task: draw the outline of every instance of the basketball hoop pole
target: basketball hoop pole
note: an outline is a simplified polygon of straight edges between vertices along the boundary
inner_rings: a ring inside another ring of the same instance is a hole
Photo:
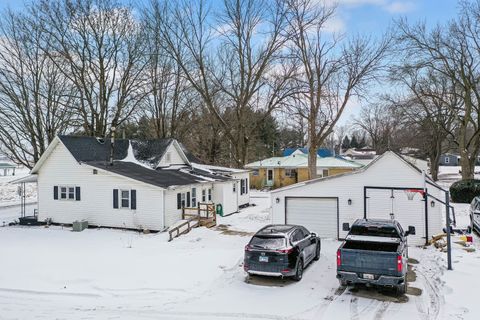
[[[447,243],[447,262],[448,270],[452,270],[451,251],[451,235],[450,230],[451,230],[450,226],[449,207],[449,193],[447,190],[445,193],[446,213],[446,223]]]

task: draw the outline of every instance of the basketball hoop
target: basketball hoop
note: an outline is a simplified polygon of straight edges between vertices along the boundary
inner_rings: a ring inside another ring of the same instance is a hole
[[[424,196],[425,192],[423,189],[407,189],[403,191],[406,193],[408,200],[413,200],[416,194],[419,193],[420,193],[422,197]]]

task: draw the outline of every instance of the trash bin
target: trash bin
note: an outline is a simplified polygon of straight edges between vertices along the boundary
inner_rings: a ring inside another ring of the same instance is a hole
[[[217,204],[216,207],[216,214],[217,214],[223,217],[223,208],[221,204]]]

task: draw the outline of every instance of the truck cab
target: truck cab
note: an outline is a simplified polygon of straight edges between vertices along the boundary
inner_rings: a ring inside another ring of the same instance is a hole
[[[415,229],[412,225],[405,231],[397,220],[375,219],[357,219],[351,227],[347,224],[342,225],[344,230],[349,232],[345,240],[339,248],[337,252],[337,277],[342,286],[358,284],[365,284],[369,286],[375,286],[395,288],[399,294],[405,293],[407,288],[406,274],[407,272],[408,250],[407,239],[408,235],[415,234]]]

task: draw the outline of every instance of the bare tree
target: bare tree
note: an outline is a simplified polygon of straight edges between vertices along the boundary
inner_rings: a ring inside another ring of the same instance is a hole
[[[68,82],[59,69],[60,65],[54,65],[39,47],[48,47],[49,39],[42,30],[31,24],[27,15],[7,11],[3,15],[0,27],[1,38],[0,59],[0,141],[7,154],[16,162],[31,168],[44,152],[49,144],[57,134],[61,134],[74,127],[76,118],[69,106],[75,103],[75,90]]]
[[[394,112],[392,106],[389,102],[379,101],[381,102],[370,103],[362,107],[361,111],[354,121],[354,126],[359,128],[368,134],[368,136],[373,149],[379,154],[381,154],[387,150],[391,149],[395,141],[392,141],[400,125],[400,120]]]
[[[395,84],[399,84],[406,89],[405,93],[396,98],[392,98],[393,102],[397,107],[397,113],[404,124],[409,128],[416,127],[418,132],[417,145],[421,146],[430,161],[430,169],[433,180],[438,180],[438,173],[440,157],[448,145],[445,143],[448,137],[455,139],[456,133],[456,121],[458,110],[462,109],[463,103],[462,99],[455,93],[455,89],[450,77],[446,77],[441,73],[435,72],[431,70],[423,70],[407,64],[397,68],[393,68],[391,74],[391,78]]]
[[[246,163],[249,157],[248,152],[252,140],[250,134],[256,130],[270,113],[283,104],[292,91],[288,82],[294,69],[282,63],[279,55],[286,40],[282,35],[286,23],[284,1],[268,0],[225,0],[223,9],[215,15],[218,19],[216,26],[209,25],[213,18],[204,1],[185,1],[180,5],[170,6],[166,3],[161,3],[162,12],[156,16],[162,25],[161,32],[166,50],[181,68],[186,78],[201,97],[205,106],[220,124],[231,145],[234,164],[240,166]],[[260,117],[257,111],[262,111]],[[257,114],[252,119],[251,114]]]
[[[31,9],[36,28],[42,28],[49,45],[42,50],[58,68],[63,71],[64,76],[73,84],[78,92],[78,103],[73,108],[81,116],[84,134],[104,137],[108,132],[110,126],[118,126],[130,116],[141,102],[146,93],[144,89],[145,82],[144,69],[147,60],[144,51],[144,40],[142,27],[135,19],[131,8],[111,0],[43,0],[39,3],[32,4]]]
[[[405,49],[418,68],[429,69],[446,77],[453,83],[454,92],[462,101],[462,107],[453,106],[452,112],[456,112],[458,127],[458,133],[455,140],[458,144],[461,159],[462,175],[463,179],[473,178],[475,163],[480,150],[480,85],[478,78],[480,71],[480,37],[478,31],[480,27],[480,1],[462,1],[459,18],[450,22],[443,27],[439,26],[430,31],[426,28],[425,24],[410,25],[404,20],[398,22],[400,34],[399,38],[404,44]]]
[[[366,92],[366,85],[375,80],[383,66],[382,61],[386,54],[390,43],[390,38],[385,37],[381,42],[377,43],[366,37],[355,37],[343,41],[334,35],[327,35],[324,30],[326,24],[333,16],[336,8],[325,5],[318,5],[318,2],[309,0],[288,0],[290,14],[288,19],[291,36],[290,54],[300,68],[296,81],[296,85],[299,89],[294,101],[297,112],[308,121],[308,140],[309,152],[308,161],[310,178],[316,178],[316,151],[332,133],[338,121],[352,97],[360,97]]]
[[[185,77],[182,69],[178,64],[165,50],[161,33],[161,18],[157,15],[162,14],[162,9],[159,2],[154,1],[148,7],[143,10],[143,18],[145,22],[145,30],[147,39],[146,44],[146,55],[150,56],[146,70],[148,78],[145,89],[149,92],[146,98],[141,113],[142,115],[147,117],[152,122],[155,132],[155,137],[160,138],[171,137],[182,138],[183,134],[191,125],[191,116],[198,104],[199,97]]]

